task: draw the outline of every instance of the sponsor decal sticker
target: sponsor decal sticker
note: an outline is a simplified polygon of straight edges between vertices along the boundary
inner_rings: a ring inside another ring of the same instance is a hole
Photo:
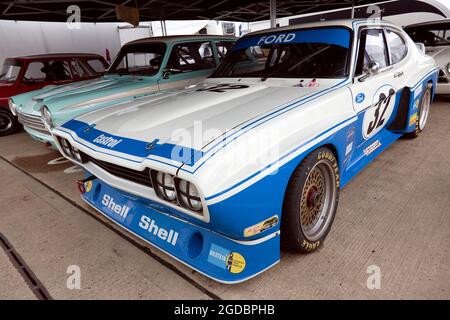
[[[123,141],[122,139],[116,139],[112,137],[108,136],[106,136],[103,134],[102,134],[93,140],[94,143],[99,144],[105,146],[109,148],[113,148]]]
[[[279,220],[277,215],[274,216],[264,221],[252,226],[245,229],[244,232],[244,237],[249,237],[263,232],[277,225]]]
[[[244,257],[240,254],[236,252],[231,252],[228,250],[215,244],[211,244],[208,258],[208,262],[230,272],[231,273],[236,274],[240,273],[244,270],[246,266],[246,262]]]
[[[301,81],[297,84],[293,86],[295,87],[305,87],[304,82],[304,80],[300,80]]]
[[[308,87],[314,87],[312,88],[319,87],[320,87],[320,85],[317,81],[317,79],[313,79],[308,85]]]
[[[376,141],[368,147],[365,149],[364,150],[364,154],[367,156],[371,154],[381,146],[381,142],[378,140]]]
[[[414,104],[414,108],[416,111],[419,107],[420,100],[418,99],[417,99]]]
[[[355,102],[359,104],[363,102],[365,99],[365,95],[364,93],[360,93],[356,96],[355,101]]]
[[[261,37],[257,43],[259,45],[264,44],[269,45],[267,44],[287,43],[291,42],[292,41],[296,38],[296,34],[294,33],[290,33],[288,34],[282,34],[265,36]]]
[[[416,124],[418,116],[417,112],[413,114],[410,118],[409,122],[409,126],[412,126]]]
[[[92,188],[92,181],[88,181],[86,182],[85,183],[85,190],[86,192],[90,192]]]
[[[116,203],[112,197],[107,194],[104,194],[101,204],[106,207],[113,213],[124,219],[126,219],[127,216],[130,210],[129,206],[124,205],[120,205]]]
[[[162,228],[157,225],[156,221],[144,215],[142,215],[140,219],[139,226],[141,228],[147,231],[155,237],[163,241],[165,241],[173,246],[175,246],[177,242],[179,235],[179,233],[172,229],[168,230]]]
[[[349,128],[346,135],[347,141],[353,140],[355,134],[356,128],[353,126]]]

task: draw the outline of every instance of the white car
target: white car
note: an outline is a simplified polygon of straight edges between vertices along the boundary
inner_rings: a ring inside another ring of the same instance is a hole
[[[70,121],[52,131],[60,151],[68,158],[86,170],[86,179],[78,182],[83,200],[114,222],[194,269],[220,282],[231,283],[244,281],[275,265],[280,260],[280,240],[287,249],[304,253],[315,251],[321,246],[330,230],[338,206],[339,192],[356,174],[401,136],[416,137],[425,128],[438,76],[438,70],[432,58],[423,54],[401,28],[385,21],[345,20],[309,24],[267,30],[251,33],[238,40],[230,53],[209,79],[194,87],[92,112]]]
[[[423,43],[426,49],[425,52],[434,58],[437,64],[440,68],[438,82],[436,90],[436,94],[450,94],[450,19],[442,19],[442,20],[427,22],[408,26],[404,28],[411,38],[417,43]]]

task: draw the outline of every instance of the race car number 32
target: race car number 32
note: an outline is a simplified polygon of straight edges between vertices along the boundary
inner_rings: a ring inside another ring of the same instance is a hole
[[[391,116],[394,110],[396,98],[395,95],[395,91],[392,87],[388,86],[384,86],[376,92],[372,106],[366,111],[364,115],[363,126],[363,135],[366,140],[369,139],[375,135],[385,127]]]

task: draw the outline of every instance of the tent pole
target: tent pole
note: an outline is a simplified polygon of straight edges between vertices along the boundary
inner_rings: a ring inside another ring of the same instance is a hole
[[[351,15],[351,19],[354,19],[355,17],[355,0],[352,0],[352,6]]]
[[[275,28],[276,26],[276,12],[277,14],[276,6],[276,0],[270,0],[270,22],[271,28]]]

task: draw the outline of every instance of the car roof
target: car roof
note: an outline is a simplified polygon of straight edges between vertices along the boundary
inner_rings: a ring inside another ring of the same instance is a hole
[[[369,25],[377,26],[375,25],[391,26],[399,28],[398,26],[387,20],[375,19],[338,19],[334,20],[315,22],[311,22],[302,24],[298,24],[284,27],[273,28],[262,30],[257,31],[246,34],[244,37],[269,33],[274,32],[279,32],[310,28],[328,27],[332,27],[339,26],[346,27],[352,29],[354,28],[354,24],[358,22],[362,25]]]
[[[43,60],[67,58],[103,58],[101,55],[88,53],[57,53],[55,54],[39,54],[33,55],[19,56],[9,59],[26,60]]]
[[[126,43],[125,45],[141,44],[156,43],[169,43],[178,41],[193,40],[193,41],[198,40],[226,40],[235,41],[238,39],[232,36],[214,35],[175,35],[171,36],[162,36],[145,38],[139,39]]]
[[[438,26],[436,27],[443,26],[447,26],[447,28],[450,24],[450,19],[440,19],[442,20],[429,21],[421,23],[409,25],[403,28],[406,29],[412,29],[421,27],[426,26]]]

